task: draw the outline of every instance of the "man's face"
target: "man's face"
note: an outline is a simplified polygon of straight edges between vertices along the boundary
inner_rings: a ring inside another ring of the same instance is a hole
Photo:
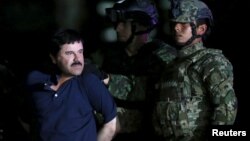
[[[75,42],[72,44],[65,44],[61,46],[61,49],[58,53],[57,58],[56,58],[52,61],[57,64],[59,68],[62,72],[62,75],[71,76],[79,75],[82,73],[84,66],[83,46],[82,42]]]
[[[180,23],[176,22],[175,24],[174,22],[173,28],[174,34],[174,38],[177,44],[182,45],[186,43],[192,36],[192,29],[190,25],[190,23]]]
[[[131,21],[127,20],[128,21],[122,21],[118,22],[116,26],[115,25],[115,29],[117,34],[117,40],[121,42],[126,42],[130,37],[132,33],[130,32],[132,32]]]

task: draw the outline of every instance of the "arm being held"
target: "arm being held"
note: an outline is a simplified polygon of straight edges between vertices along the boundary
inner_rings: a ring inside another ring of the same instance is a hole
[[[114,118],[110,121],[104,124],[103,126],[98,133],[98,135],[97,140],[100,141],[111,141],[117,132],[119,132],[120,128],[120,126],[119,121],[117,117]]]
[[[111,141],[115,134],[119,129],[119,123],[117,118],[116,105],[110,93],[103,83],[95,75],[91,74],[86,74],[84,78],[83,76],[83,82],[87,92],[88,96],[90,102],[93,107],[94,111],[101,114],[103,117],[103,122],[104,122],[103,126],[99,129],[98,136],[98,141]]]

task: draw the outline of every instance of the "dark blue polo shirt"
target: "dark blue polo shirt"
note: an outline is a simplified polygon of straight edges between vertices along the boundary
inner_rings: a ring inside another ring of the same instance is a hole
[[[116,106],[109,92],[101,81],[95,75],[91,74],[86,74],[79,76],[74,77],[70,79],[63,83],[57,91],[52,90],[50,87],[51,84],[56,83],[56,76],[53,76],[36,71],[30,73],[27,80],[28,87],[32,94],[33,102],[34,102],[39,125],[39,132],[41,141],[96,141],[97,139],[96,125],[93,110],[97,111],[103,114],[105,123],[111,120],[116,116]]]

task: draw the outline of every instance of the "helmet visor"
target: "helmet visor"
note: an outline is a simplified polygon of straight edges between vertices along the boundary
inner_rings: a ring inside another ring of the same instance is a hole
[[[119,21],[125,21],[126,20],[125,15],[123,10],[119,10],[111,8],[106,8],[106,14],[109,19],[110,21],[111,19],[111,22],[115,23]]]

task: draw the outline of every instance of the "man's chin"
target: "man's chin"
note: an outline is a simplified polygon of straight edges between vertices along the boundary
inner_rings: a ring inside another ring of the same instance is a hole
[[[80,75],[81,74],[83,69],[74,69],[76,70],[72,71],[72,74],[75,75]]]
[[[78,72],[77,73],[73,73],[74,76],[77,76],[82,74]]]

